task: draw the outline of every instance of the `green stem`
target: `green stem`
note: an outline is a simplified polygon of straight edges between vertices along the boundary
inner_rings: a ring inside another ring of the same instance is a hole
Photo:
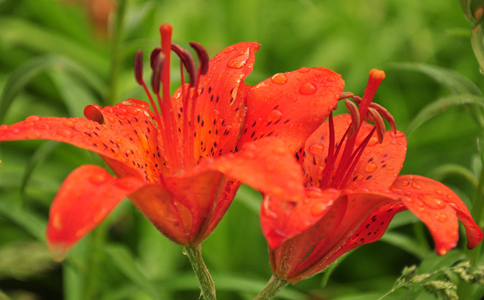
[[[111,51],[111,67],[109,81],[109,90],[107,96],[107,104],[112,105],[117,104],[117,87],[118,79],[120,71],[121,57],[121,52],[120,50],[122,42],[122,36],[125,13],[126,12],[127,0],[118,0],[118,6],[113,31]]]
[[[214,282],[203,260],[201,252],[201,246],[200,244],[194,247],[186,247],[183,249],[183,253],[188,256],[188,257],[199,283],[202,295],[205,300],[216,300],[216,294]]]
[[[484,165],[483,165],[479,179],[473,204],[471,211],[471,214],[476,223],[482,228],[484,208]],[[460,300],[472,300],[472,297],[475,290],[474,286],[470,283],[465,282],[461,280],[459,283],[457,292]],[[475,267],[478,263],[481,255],[482,243],[479,243],[474,249],[470,250],[465,248],[464,252],[466,257],[470,258],[471,266]],[[480,140],[480,145],[481,159],[484,163],[484,145],[484,140]]]
[[[286,286],[287,286],[288,282],[277,277],[277,276],[273,274],[271,278],[267,284],[264,288],[254,299],[255,300],[269,300],[274,298],[278,293],[280,291]]]
[[[100,250],[105,240],[107,231],[109,227],[107,223],[102,223],[91,233],[91,237],[88,254],[87,263],[87,269],[84,275],[84,295],[83,299],[87,300],[96,299],[98,295],[100,284],[99,278],[101,270],[100,265],[103,259],[103,255]]]

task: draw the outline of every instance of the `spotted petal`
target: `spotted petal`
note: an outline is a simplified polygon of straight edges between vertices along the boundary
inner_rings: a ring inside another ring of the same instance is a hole
[[[140,177],[152,181],[159,180],[159,174],[156,165],[162,165],[160,160],[162,156],[157,148],[157,131],[147,107],[142,105],[142,101],[132,100],[137,101],[137,105],[119,104],[114,107],[107,107],[102,110],[99,106],[91,105],[86,108],[86,115],[93,120],[88,120],[80,118],[61,118],[30,116],[24,121],[13,124],[9,126],[4,125],[0,126],[0,141],[7,141],[27,139],[44,139],[65,142],[100,154],[108,163],[119,177],[132,176]],[[105,124],[99,124],[104,120]]]
[[[192,120],[190,114],[188,119],[194,121],[194,132],[188,133],[194,136],[194,158],[205,157],[216,157],[234,150],[239,136],[245,113],[244,100],[247,93],[243,80],[252,72],[255,60],[255,53],[259,48],[259,43],[245,42],[230,46],[210,60],[207,74],[201,76],[198,88],[198,95],[193,103],[188,104],[195,107],[195,112]],[[182,93],[188,91],[188,86],[186,85],[174,92],[173,99],[174,107],[177,117],[177,128],[183,128],[184,112],[182,108]],[[178,133],[178,142],[183,143],[183,133],[181,129]],[[190,109],[185,113],[192,113]],[[188,146],[179,144],[184,147]]]
[[[324,68],[303,68],[298,71],[278,74],[254,86],[249,92],[246,99],[247,112],[245,124],[238,145],[269,136],[277,136],[285,139],[290,150],[295,152],[301,148],[304,142],[329,114],[333,109],[344,87],[344,83],[339,74]]]
[[[466,230],[468,242],[467,244],[468,248],[473,248],[483,239],[483,235],[482,231],[473,220],[467,208],[460,198],[449,188],[438,182],[425,177],[414,175],[403,175],[398,177],[391,189],[395,195],[400,196],[406,207],[411,211],[425,223],[429,229],[435,242],[436,251],[439,255],[443,255],[449,250],[456,246],[458,239],[458,219],[463,223]]]
[[[147,184],[147,183],[140,179],[132,177],[120,179],[110,176],[108,172],[100,167],[92,165],[85,165],[76,169],[66,178],[53,201],[50,210],[47,228],[47,239],[50,247],[57,251],[64,252],[98,225],[116,206],[119,202],[132,193]]]

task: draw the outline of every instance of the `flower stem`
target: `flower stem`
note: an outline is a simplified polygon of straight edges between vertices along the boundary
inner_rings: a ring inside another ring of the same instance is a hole
[[[121,52],[120,50],[122,41],[123,23],[125,15],[126,9],[127,0],[118,0],[117,2],[118,6],[116,14],[115,19],[113,30],[112,40],[111,47],[111,67],[109,79],[109,90],[107,96],[107,105],[114,105],[117,101],[117,83],[120,71],[121,57]]]
[[[186,247],[183,249],[183,253],[188,256],[188,257],[199,283],[202,295],[205,300],[216,300],[216,294],[214,282],[203,260],[201,252],[201,246],[200,244],[194,247]]]
[[[255,300],[269,300],[274,298],[278,293],[280,291],[286,286],[287,286],[288,282],[277,277],[277,276],[273,274],[271,278],[267,284],[264,288],[254,299]]]

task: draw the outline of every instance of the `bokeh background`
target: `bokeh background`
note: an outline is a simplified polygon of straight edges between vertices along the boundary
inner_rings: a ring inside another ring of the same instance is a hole
[[[404,131],[420,110],[436,99],[451,94],[450,90],[423,74],[402,67],[401,63],[433,65],[459,72],[483,88],[484,82],[470,44],[471,25],[466,19],[457,0],[349,0],[343,1],[321,0],[159,0],[155,1],[135,0],[0,0],[0,123],[11,124],[32,115],[67,117],[80,117],[86,104],[112,105],[131,97],[148,100],[133,78],[132,65],[134,53],[140,47],[146,54],[159,43],[158,25],[167,21],[174,26],[174,41],[187,49],[189,41],[196,41],[205,46],[211,57],[229,45],[243,41],[256,41],[261,44],[254,70],[245,83],[254,84],[276,73],[307,67],[324,66],[342,74],[347,90],[362,96],[371,68],[385,69],[387,76],[374,99],[392,113],[400,130]],[[50,203],[64,178],[81,164],[103,164],[102,160],[92,153],[64,144],[40,141],[4,142],[0,147],[0,290],[5,298],[28,300],[47,299],[79,300],[84,299],[197,299],[199,295],[197,283],[181,247],[172,243],[159,232],[126,200],[102,225],[73,248],[63,263],[55,262],[45,245],[44,231]],[[279,299],[354,299],[358,296],[376,299],[391,288],[405,266],[417,264],[432,255],[433,245],[426,229],[411,214],[403,213],[393,223],[389,232],[381,241],[361,247],[340,261],[330,274],[316,276],[286,289]],[[261,233],[258,217],[260,194],[243,186],[223,220],[209,239],[202,245],[204,258],[216,282],[219,299],[252,299],[271,276],[266,243]],[[475,172],[479,168],[477,138],[480,134],[466,108],[454,107],[431,119],[408,136],[408,154],[402,173],[436,176],[435,170],[447,164],[456,164]],[[459,176],[437,176],[449,185],[470,205],[474,190],[473,184]],[[173,90],[179,85],[179,72],[173,67]],[[115,11],[122,11],[121,26],[116,27]],[[422,292],[417,299],[435,299]]]

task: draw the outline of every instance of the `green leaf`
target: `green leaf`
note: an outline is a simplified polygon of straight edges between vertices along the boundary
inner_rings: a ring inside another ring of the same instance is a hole
[[[17,206],[15,207],[3,198],[0,202],[0,215],[4,216],[17,224],[21,227],[26,231],[36,238],[41,241],[45,241],[45,233],[47,221],[33,212],[26,208],[21,209]]]
[[[482,95],[482,93],[475,83],[474,83],[469,79],[461,74],[455,71],[448,69],[440,67],[425,64],[411,63],[396,63],[389,66],[396,69],[405,70],[419,72],[433,79],[438,83],[443,85],[449,89],[456,94],[465,94]]]
[[[405,235],[399,233],[393,232],[386,232],[379,241],[381,241],[392,245],[414,255],[420,259],[423,259],[428,256],[431,252],[427,248],[423,247],[412,239]]]
[[[452,106],[470,104],[475,105],[480,107],[484,107],[484,97],[468,94],[460,94],[458,95],[454,95],[441,98],[435,101],[423,108],[407,127],[406,134],[409,135],[424,123],[435,116]]]
[[[109,67],[109,60],[107,56],[74,40],[70,37],[66,35],[60,34],[48,28],[44,28],[40,26],[18,18],[10,18],[3,15],[0,24],[0,41],[4,47],[17,47],[22,46],[37,52],[41,52],[66,55],[85,66],[87,66],[98,74],[105,75]]]
[[[103,250],[112,260],[115,266],[136,285],[146,292],[153,299],[159,299],[159,297],[155,287],[141,271],[137,265],[134,258],[128,249],[123,246],[113,245],[104,245]]]
[[[43,143],[41,147],[37,149],[28,161],[24,172],[22,178],[20,189],[21,194],[25,196],[25,190],[27,186],[33,172],[37,165],[43,161],[55,148],[55,147],[59,145],[59,142],[52,141],[48,141]]]
[[[242,185],[239,189],[234,199],[236,201],[238,201],[248,208],[251,211],[257,215],[258,215],[260,211],[261,199],[260,193],[259,193],[255,191],[249,187]]]
[[[470,7],[470,1],[468,0],[460,0],[460,4],[462,9],[464,13],[464,14],[469,21],[473,23],[474,21]]]
[[[100,104],[97,100],[87,88],[80,82],[75,80],[66,70],[62,69],[57,69],[49,72],[49,74],[53,80],[63,99],[68,109],[70,116],[79,118],[83,117],[83,112],[85,107],[90,104]]]
[[[481,72],[484,72],[484,52],[483,35],[483,31],[482,27],[479,25],[472,30],[471,37],[471,44],[476,58],[479,64]]]
[[[217,274],[213,274],[213,278],[215,282],[217,291],[231,291],[253,293],[255,297],[265,286],[267,282],[259,279],[249,279],[245,277],[235,275],[228,273],[224,273],[218,272]],[[173,279],[165,280],[156,282],[156,286],[158,286],[161,291],[194,290],[199,290],[199,286],[194,274],[192,273],[187,273],[185,274],[173,274]],[[307,300],[307,294],[298,291],[288,286],[281,291],[274,299],[301,300]]]
[[[7,296],[4,292],[2,292],[1,288],[0,290],[0,300],[11,300],[11,298]]]
[[[3,123],[4,118],[10,106],[15,98],[35,76],[41,72],[55,67],[59,70],[68,69],[74,74],[80,77],[87,83],[100,93],[105,89],[100,79],[91,72],[84,68],[80,67],[68,59],[58,56],[46,55],[31,60],[18,68],[10,74],[0,97],[0,123]],[[79,111],[80,104],[75,105],[73,97],[69,97],[68,106],[72,107],[76,106],[75,110],[82,112],[84,108],[84,106]],[[88,104],[95,103],[93,96],[85,96],[88,94],[84,92],[84,98],[86,98],[84,102],[80,101],[81,105],[90,101]],[[68,79],[64,79],[64,81],[71,89],[74,84]],[[67,92],[64,87],[63,91]],[[72,96],[72,92],[68,94]]]
[[[461,250],[457,249],[453,249],[443,256],[440,256],[435,253],[430,254],[421,264],[418,269],[418,274],[432,273],[441,269],[444,267],[447,267],[462,259],[464,256]]]
[[[395,215],[395,216],[388,227],[387,231],[391,231],[393,229],[403,226],[413,224],[419,221],[419,220],[414,214],[407,210],[399,213]]]
[[[462,166],[458,165],[451,164],[448,164],[437,167],[431,174],[430,177],[438,181],[441,181],[450,176],[457,176],[461,177],[465,179],[469,182],[475,187],[477,188],[478,180],[474,173],[470,170]]]

